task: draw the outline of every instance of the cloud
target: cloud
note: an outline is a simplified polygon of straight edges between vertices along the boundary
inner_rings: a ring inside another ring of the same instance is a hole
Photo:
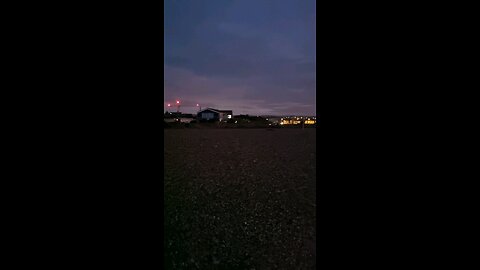
[[[263,1],[241,0],[212,0],[205,2],[183,0],[173,4],[167,3],[165,9],[165,61],[164,84],[166,101],[181,99],[184,106],[182,110],[195,111],[195,106],[198,102],[204,107],[211,107],[231,109],[236,113],[265,114],[285,113],[290,114],[315,114],[316,67],[315,36],[315,2],[311,0],[299,1],[274,1],[274,4]]]
[[[303,99],[297,97],[305,90],[292,89],[292,92],[282,91],[276,92],[269,88],[262,88],[262,84],[257,80],[242,80],[219,77],[212,77],[199,75],[192,71],[187,69],[165,66],[164,99],[165,99],[164,110],[172,109],[165,106],[167,102],[173,103],[179,98],[182,103],[182,111],[191,113],[196,111],[196,103],[200,104],[202,108],[211,107],[221,109],[230,109],[234,110],[234,114],[307,114],[312,115],[315,113],[314,100]],[[290,95],[288,99],[297,101],[288,101],[282,102],[286,95]],[[264,84],[271,85],[265,81]]]

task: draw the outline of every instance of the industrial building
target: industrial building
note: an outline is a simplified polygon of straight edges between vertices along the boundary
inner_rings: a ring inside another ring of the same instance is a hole
[[[209,108],[202,110],[197,113],[197,119],[199,120],[212,121],[225,121],[229,119],[232,119],[233,115],[233,111],[231,110],[221,110]]]

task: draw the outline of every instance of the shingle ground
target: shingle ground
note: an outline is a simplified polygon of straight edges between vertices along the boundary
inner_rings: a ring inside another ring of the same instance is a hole
[[[316,234],[315,229],[315,210],[316,168],[315,129],[166,129],[164,145],[164,248],[165,269],[315,269]]]

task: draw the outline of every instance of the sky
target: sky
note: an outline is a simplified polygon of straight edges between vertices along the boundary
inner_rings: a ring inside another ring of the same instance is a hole
[[[203,109],[209,107],[222,110],[233,110],[234,115],[242,114],[259,115],[315,115],[316,107],[315,99],[316,89],[316,27],[315,0],[164,0],[164,110],[176,111],[175,100],[181,100],[180,112],[191,113],[198,111],[196,104],[200,105]],[[167,107],[167,103],[171,103],[173,107]]]

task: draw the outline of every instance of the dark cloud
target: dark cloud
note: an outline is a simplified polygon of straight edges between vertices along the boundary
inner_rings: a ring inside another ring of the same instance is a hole
[[[191,104],[201,103],[214,107],[232,108],[235,113],[248,113],[315,114],[315,109],[316,62],[315,43],[315,0],[299,1],[295,0],[261,1],[242,0],[202,1],[177,0],[165,2],[165,100],[181,98],[183,102]]]

